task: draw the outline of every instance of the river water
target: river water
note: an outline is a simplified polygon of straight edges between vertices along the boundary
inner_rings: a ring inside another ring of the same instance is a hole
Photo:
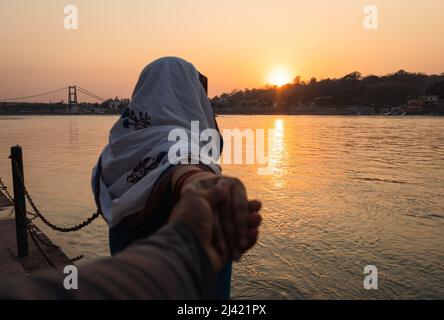
[[[444,118],[430,117],[301,116],[221,116],[217,118],[221,128],[275,129],[273,163],[276,170],[272,175],[260,175],[255,165],[223,165],[225,173],[239,177],[246,183],[250,196],[262,199],[264,220],[258,245],[239,262],[235,264],[232,287],[234,298],[310,299],[315,298],[353,299],[412,298],[444,298]],[[26,184],[39,209],[55,223],[66,225],[75,224],[89,216],[95,209],[90,186],[91,170],[108,138],[108,132],[117,116],[26,116],[26,117],[0,117],[0,175],[7,184],[11,185],[9,147],[19,143],[24,149]],[[85,254],[85,262],[108,255],[106,224],[101,220],[75,234],[58,234],[41,227],[70,256]],[[378,290],[365,290],[363,269],[368,264],[378,268]]]

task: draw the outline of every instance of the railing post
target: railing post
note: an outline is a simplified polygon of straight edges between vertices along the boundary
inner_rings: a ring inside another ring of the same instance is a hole
[[[19,258],[28,256],[28,239],[26,217],[26,206],[24,184],[24,176],[23,165],[22,148],[18,145],[11,148],[11,158],[13,182],[14,195],[15,217],[16,226],[17,244],[17,254]]]

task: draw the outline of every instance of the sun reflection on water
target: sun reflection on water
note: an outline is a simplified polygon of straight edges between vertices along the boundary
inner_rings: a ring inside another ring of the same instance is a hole
[[[272,128],[270,138],[272,139],[272,143],[269,144],[269,149],[271,146],[271,150],[269,150],[269,162],[268,166],[273,168],[273,173],[271,177],[271,181],[276,188],[282,188],[285,186],[285,182],[282,178],[284,173],[281,164],[283,163],[285,151],[284,130],[284,121],[281,119],[276,119],[274,122],[274,128]]]

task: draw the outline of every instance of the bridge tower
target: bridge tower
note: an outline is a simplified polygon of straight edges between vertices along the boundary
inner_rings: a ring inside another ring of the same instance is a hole
[[[69,86],[68,100],[68,104],[71,105],[77,105],[77,87],[75,86]]]

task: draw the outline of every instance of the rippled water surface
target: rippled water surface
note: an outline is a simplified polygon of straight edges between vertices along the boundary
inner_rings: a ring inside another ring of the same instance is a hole
[[[224,165],[225,173],[243,178],[251,196],[260,198],[264,204],[264,220],[259,244],[235,266],[232,288],[235,298],[265,298],[288,299],[330,298],[444,298],[444,118],[424,117],[353,117],[331,116],[222,116],[217,118],[221,128],[275,129],[274,136],[275,151],[271,160],[277,169],[273,175],[258,175],[257,166],[247,165]],[[90,215],[95,209],[90,187],[91,170],[107,140],[108,131],[117,118],[113,116],[0,117],[0,176],[11,186],[9,151],[10,145],[19,144],[24,148],[26,183],[38,206],[54,222],[68,225],[77,223]],[[74,236],[55,234],[42,227],[55,242],[70,256],[85,254],[85,261],[108,255],[107,228],[103,221],[99,221]],[[367,291],[363,289],[364,265],[377,265],[379,272],[379,290]]]

